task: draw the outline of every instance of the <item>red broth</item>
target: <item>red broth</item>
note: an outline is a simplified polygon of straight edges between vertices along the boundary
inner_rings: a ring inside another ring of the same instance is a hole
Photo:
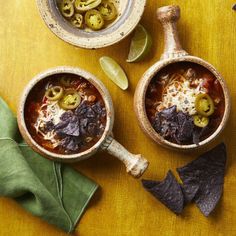
[[[59,75],[54,75],[36,84],[29,94],[26,103],[24,114],[26,126],[33,139],[40,145],[49,151],[60,154],[73,154],[82,152],[89,149],[99,141],[104,131],[106,123],[106,111],[104,102],[101,95],[93,85],[83,78],[72,74],[61,74]],[[79,105],[73,109],[64,109],[59,105],[62,98],[56,101],[50,101],[45,95],[48,87],[59,86],[63,88],[64,97],[67,92],[72,90],[77,92],[80,96],[81,100]]]
[[[207,138],[215,132],[222,120],[224,114],[225,108],[225,101],[224,97],[223,90],[220,83],[212,73],[204,67],[200,65],[194,63],[186,62],[180,62],[178,63],[170,64],[157,73],[154,77],[150,83],[146,93],[146,98],[145,103],[147,116],[153,127],[158,113],[165,109],[177,104],[177,113],[179,104],[181,108],[181,102],[185,102],[180,99],[174,104],[168,104],[162,101],[166,99],[164,97],[164,92],[166,95],[166,91],[172,91],[167,89],[170,83],[171,76],[176,75],[176,80],[177,82],[175,86],[178,87],[178,83],[185,81],[182,76],[183,74],[186,79],[190,81],[190,89],[199,89],[210,96],[214,103],[214,112],[209,118],[209,123],[206,128],[193,127],[195,131],[197,130],[202,133],[199,142]],[[179,144],[192,144],[194,140],[187,140],[189,141],[180,142]],[[167,138],[170,142],[179,143],[171,138]],[[194,113],[194,109],[190,112],[186,109],[185,113]],[[179,91],[175,94],[181,98]],[[189,114],[193,116],[195,114]]]

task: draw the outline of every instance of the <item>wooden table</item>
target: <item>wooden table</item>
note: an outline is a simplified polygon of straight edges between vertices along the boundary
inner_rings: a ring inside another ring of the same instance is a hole
[[[236,49],[236,13],[230,9],[235,0],[213,0],[209,1],[197,0],[174,0],[149,0],[141,23],[150,31],[154,42],[152,53],[144,62],[129,64],[125,62],[129,49],[130,37],[109,48],[97,50],[86,50],[73,47],[60,40],[48,30],[39,16],[35,1],[29,0],[20,1],[12,0],[0,4],[0,94],[15,112],[23,88],[34,75],[48,68],[63,65],[78,66],[93,73],[104,82],[111,94],[115,105],[116,117],[114,131],[116,138],[130,150],[135,153],[141,153],[150,160],[150,166],[144,177],[162,180],[169,169],[174,170],[195,158],[198,154],[181,154],[161,148],[144,135],[140,129],[133,111],[133,96],[136,84],[146,69],[159,59],[163,49],[163,33],[161,27],[156,19],[156,9],[161,6],[171,4],[179,4],[182,10],[182,17],[179,24],[180,36],[185,49],[192,54],[201,57],[210,62],[220,71],[228,83],[232,98],[233,104],[231,116],[228,126],[218,142],[222,140],[226,142],[228,150],[228,164],[223,197],[215,212],[209,218],[205,218],[194,205],[189,205],[181,216],[177,216],[168,210],[141,187],[141,183],[126,174],[123,165],[112,157],[106,154],[99,154],[87,161],[73,165],[79,170],[100,184],[101,188],[94,198],[76,230],[75,235],[86,236],[120,236],[189,235],[194,236],[205,235],[236,235],[236,165],[235,161],[236,145]],[[0,198],[0,235],[16,236],[61,236],[66,234],[24,211],[13,200]],[[122,91],[106,78],[98,65],[98,59],[104,55],[111,56],[119,62],[126,71],[130,82],[129,91]]]

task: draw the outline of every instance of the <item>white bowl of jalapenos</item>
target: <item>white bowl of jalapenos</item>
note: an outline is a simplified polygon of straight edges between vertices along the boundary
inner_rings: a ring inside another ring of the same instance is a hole
[[[110,0],[57,0],[53,1],[47,0],[37,0],[37,3],[41,16],[50,30],[60,38],[65,41],[76,46],[89,49],[106,47],[116,43],[125,38],[128,34],[132,32],[140,20],[144,11],[146,0],[124,0],[120,1]]]

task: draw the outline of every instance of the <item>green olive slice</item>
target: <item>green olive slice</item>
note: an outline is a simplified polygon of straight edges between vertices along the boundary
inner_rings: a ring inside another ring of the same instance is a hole
[[[73,2],[70,0],[63,0],[61,6],[60,10],[61,10],[62,15],[67,18],[69,18],[73,16],[75,11],[74,8]]]
[[[199,115],[195,115],[194,117],[193,115],[194,123],[197,127],[205,128],[203,127],[206,127],[209,123],[209,119],[210,118]]]
[[[52,101],[56,101],[62,98],[64,92],[62,87],[60,86],[54,86],[52,87],[47,89],[45,95],[48,100]]]
[[[117,15],[117,11],[115,5],[113,3],[106,0],[103,0],[101,4],[98,7],[98,9],[102,16],[104,20],[109,21],[114,19]]]
[[[74,5],[76,10],[80,12],[84,12],[95,8],[100,4],[102,0],[75,0],[75,1]]]
[[[198,113],[203,116],[211,116],[214,112],[215,108],[214,107],[214,103],[210,96],[207,94],[198,94],[195,101],[195,108]]]
[[[79,94],[76,90],[70,89],[72,90],[67,90],[64,95],[59,102],[59,104],[62,109],[69,110],[76,109],[74,108],[78,107],[81,101],[81,98]]]
[[[82,28],[83,24],[83,16],[80,14],[78,13],[76,14],[72,17],[71,22],[76,28]]]
[[[102,28],[104,24],[104,20],[103,20],[102,16],[99,11],[95,10],[88,10],[90,11],[86,12],[85,17],[85,22],[87,26],[93,30],[98,30]]]

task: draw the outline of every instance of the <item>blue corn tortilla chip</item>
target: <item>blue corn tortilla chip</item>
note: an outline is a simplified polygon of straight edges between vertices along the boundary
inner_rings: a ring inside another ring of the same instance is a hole
[[[61,139],[60,146],[67,149],[69,153],[70,152],[75,152],[80,149],[83,145],[84,139],[91,136],[95,137],[102,134],[104,131],[105,127],[100,121],[101,117],[106,117],[106,110],[101,102],[97,102],[94,104],[87,101],[83,101],[76,109],[75,112],[69,111],[64,112],[60,117],[60,121],[56,126],[51,122],[47,122],[46,130],[55,129],[56,133]]]
[[[159,200],[167,207],[172,211],[177,214],[179,214],[183,211],[184,205],[184,198],[181,186],[177,181],[175,177],[171,171],[169,171],[165,179],[162,181],[142,180],[142,183],[145,189],[150,192],[153,196]]]
[[[185,204],[190,203],[194,198],[199,189],[199,185],[197,184],[195,185],[189,186],[187,189],[185,186],[181,185],[182,191],[184,196],[184,200]]]
[[[157,113],[155,118],[153,124],[152,124],[156,132],[160,134],[163,138],[172,142],[175,142],[179,144],[183,144],[187,142],[191,142],[197,140],[196,137],[194,140],[193,137],[194,125],[192,117],[186,113],[181,112],[177,112],[177,108],[176,106],[172,106]]]
[[[217,146],[211,150],[203,154],[198,158],[185,166],[177,169],[180,177],[183,183],[183,191],[186,201],[194,201],[205,216],[209,216],[210,213],[214,210],[222,195],[223,189],[225,171],[226,161],[226,148],[224,143],[222,143]]]

